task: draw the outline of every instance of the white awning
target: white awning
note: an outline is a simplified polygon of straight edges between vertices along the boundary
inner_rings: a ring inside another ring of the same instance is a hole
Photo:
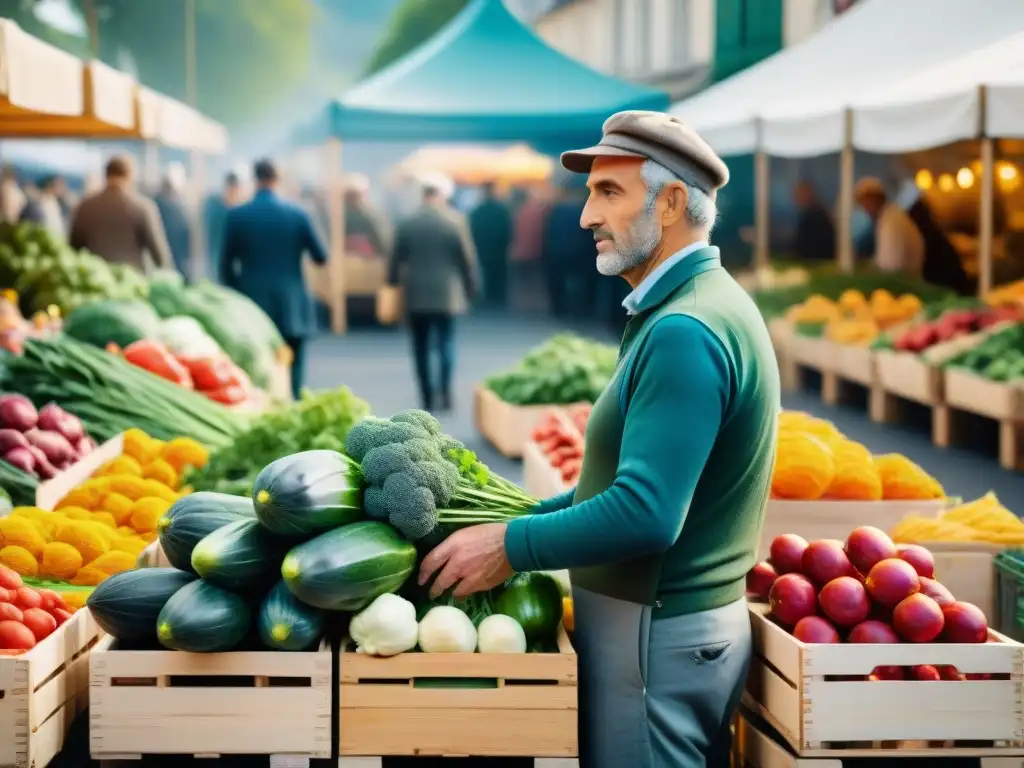
[[[788,48],[702,93],[673,106],[671,112],[687,121],[723,155],[753,152],[759,145],[772,155],[799,157],[837,152],[843,145],[845,110],[872,91],[999,40],[1011,32],[1024,29],[1024,3],[1019,0],[864,0],[802,44]]]

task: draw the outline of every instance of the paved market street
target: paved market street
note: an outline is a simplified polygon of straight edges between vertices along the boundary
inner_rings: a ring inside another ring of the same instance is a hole
[[[1024,474],[1000,470],[995,457],[995,426],[981,421],[966,424],[984,450],[953,449],[941,450],[933,447],[924,422],[928,414],[915,413],[912,425],[878,425],[870,422],[863,407],[825,407],[815,392],[802,392],[784,396],[784,407],[808,411],[833,421],[850,438],[865,444],[873,453],[901,452],[942,481],[949,495],[976,498],[991,489],[1013,510],[1024,507]],[[566,327],[546,317],[524,315],[515,317],[487,315],[462,318],[458,324],[455,394],[457,410],[441,419],[448,431],[478,452],[481,458],[510,479],[521,481],[521,464],[502,458],[476,431],[472,422],[472,395],[475,385],[490,375],[516,363],[531,348]],[[316,389],[346,384],[369,401],[380,416],[418,404],[407,335],[404,329],[356,328],[344,337],[325,336],[315,341],[310,350],[309,384]],[[612,342],[617,340],[609,331],[593,327],[575,329],[584,334]]]

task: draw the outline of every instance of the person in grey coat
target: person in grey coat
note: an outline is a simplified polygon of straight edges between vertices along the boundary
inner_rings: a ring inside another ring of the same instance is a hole
[[[447,204],[453,185],[443,176],[432,176],[423,181],[423,203],[417,212],[398,225],[388,268],[388,285],[402,286],[411,334],[414,363],[423,408],[430,411],[437,405],[444,411],[452,408],[451,384],[454,362],[454,318],[465,312],[469,303],[476,296],[478,285],[478,267],[476,254],[466,219]],[[431,350],[436,350],[440,366],[439,387],[432,386],[431,367]]]

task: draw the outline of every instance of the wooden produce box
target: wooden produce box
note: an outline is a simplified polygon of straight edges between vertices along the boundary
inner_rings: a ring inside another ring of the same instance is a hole
[[[474,420],[478,431],[505,456],[511,458],[518,458],[522,457],[525,446],[530,440],[531,431],[542,416],[555,406],[549,405],[519,406],[502,401],[491,389],[481,386],[476,389],[474,403]]]
[[[19,656],[0,656],[0,766],[21,768],[44,767],[62,750],[65,737],[76,716],[88,706],[89,686],[89,652],[102,634],[88,610],[79,610],[61,627],[31,650]]]
[[[754,652],[743,702],[776,729],[794,751],[805,757],[849,757],[890,755],[932,757],[964,750],[972,754],[1024,754],[1024,694],[1020,682],[1024,666],[1024,646],[993,631],[988,644],[838,644],[810,645],[802,643],[767,618],[767,605],[754,603],[750,606]],[[925,682],[849,680],[870,674],[877,666],[909,666],[922,664],[953,665],[962,673],[988,673],[1007,677],[999,680]]]
[[[919,403],[934,406],[942,401],[944,380],[942,370],[917,354],[884,349],[875,351],[876,368],[879,384],[885,392]]]
[[[558,653],[536,654],[443,654],[407,653],[389,658],[375,658],[356,653],[347,645],[339,655],[339,753],[340,757],[442,756],[570,758],[578,755],[577,720],[578,716],[577,657],[564,630],[559,629]]]
[[[946,586],[958,600],[974,604],[984,612],[992,625],[996,624],[998,617],[996,598],[996,576],[994,559],[1005,547],[981,542],[916,542],[933,552],[936,579]]]
[[[1020,464],[1020,430],[1024,422],[1024,382],[1006,383],[992,381],[964,370],[952,368],[945,371],[944,384],[946,406],[996,420],[999,425],[999,462],[1004,469],[1017,470]]]
[[[767,504],[758,557],[767,558],[771,541],[777,536],[786,533],[794,533],[808,540],[827,538],[845,540],[852,530],[861,526],[873,526],[887,532],[908,515],[938,516],[948,505],[947,500],[909,501],[852,501],[832,500],[798,501],[771,499]]]
[[[817,371],[834,372],[836,368],[836,350],[838,346],[825,338],[807,336],[795,332],[789,345],[789,353],[797,364]]]
[[[224,755],[263,755],[330,759],[332,732],[332,652],[325,642],[317,652],[291,653],[266,651],[195,654],[172,651],[141,651],[119,650],[114,639],[106,636],[94,650],[91,661],[90,751],[94,760],[140,759],[144,755],[183,754],[209,758]]]
[[[531,495],[539,499],[545,499],[559,494],[567,490],[567,486],[562,480],[560,472],[554,468],[536,443],[529,441],[524,448],[523,463],[524,489]]]
[[[94,451],[51,479],[38,484],[36,494],[36,507],[51,512],[56,506],[69,492],[89,479],[102,465],[123,455],[123,434],[119,434],[100,445]]]
[[[877,380],[874,353],[870,347],[835,343],[831,355],[833,367],[832,371],[841,378],[868,387],[873,386]]]

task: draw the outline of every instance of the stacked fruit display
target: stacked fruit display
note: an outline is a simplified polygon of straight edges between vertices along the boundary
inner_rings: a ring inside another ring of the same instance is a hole
[[[985,307],[948,311],[935,320],[915,325],[889,339],[879,339],[879,346],[889,346],[898,351],[920,354],[936,345],[945,343],[961,337],[977,333],[1000,323],[1008,322],[1016,323],[1021,321],[1020,307],[1015,306],[994,308]]]
[[[957,601],[947,588],[935,579],[933,556],[922,545],[897,545],[884,531],[865,525],[852,531],[845,542],[829,539],[808,542],[796,534],[784,534],[772,540],[769,560],[757,564],[747,576],[747,591],[752,597],[768,600],[771,617],[803,643],[932,643],[985,643],[990,639],[986,615],[973,604]],[[907,668],[880,668],[873,671],[870,679],[902,679],[906,675],[919,680],[964,679],[955,669],[924,665]]]
[[[946,361],[946,367],[960,369],[992,381],[1001,382],[1018,382],[1024,378],[1024,325],[1018,324],[995,332],[970,349]]]
[[[908,515],[893,528],[890,533],[894,541],[907,543],[924,542],[982,542],[1008,547],[1024,547],[1024,522],[1014,513],[1002,505],[994,493],[990,492],[977,500],[960,505],[945,512],[938,517],[927,517],[919,515]]]
[[[938,481],[900,453],[872,456],[866,447],[847,438],[831,423],[801,412],[786,411],[780,414],[776,459],[772,483],[772,498],[795,500],[815,500],[819,499],[875,501],[882,500],[927,500],[944,498],[945,494]]]
[[[563,483],[571,486],[577,482],[582,466],[584,446],[583,437],[592,407],[589,403],[567,407],[565,413],[554,410],[542,419],[532,431],[531,438],[548,460],[553,468],[559,472]]]
[[[55,631],[58,627],[71,618],[72,613],[61,596],[47,589],[37,589],[26,585],[18,574],[0,565],[0,656],[21,654],[31,649]]]
[[[861,346],[869,346],[878,336],[880,331],[911,320],[919,314],[922,308],[921,300],[913,294],[904,294],[898,297],[884,289],[874,290],[868,298],[861,290],[845,290],[836,302],[816,293],[802,303],[792,307],[786,316],[796,327],[798,332],[808,335],[822,335],[836,343]]]

